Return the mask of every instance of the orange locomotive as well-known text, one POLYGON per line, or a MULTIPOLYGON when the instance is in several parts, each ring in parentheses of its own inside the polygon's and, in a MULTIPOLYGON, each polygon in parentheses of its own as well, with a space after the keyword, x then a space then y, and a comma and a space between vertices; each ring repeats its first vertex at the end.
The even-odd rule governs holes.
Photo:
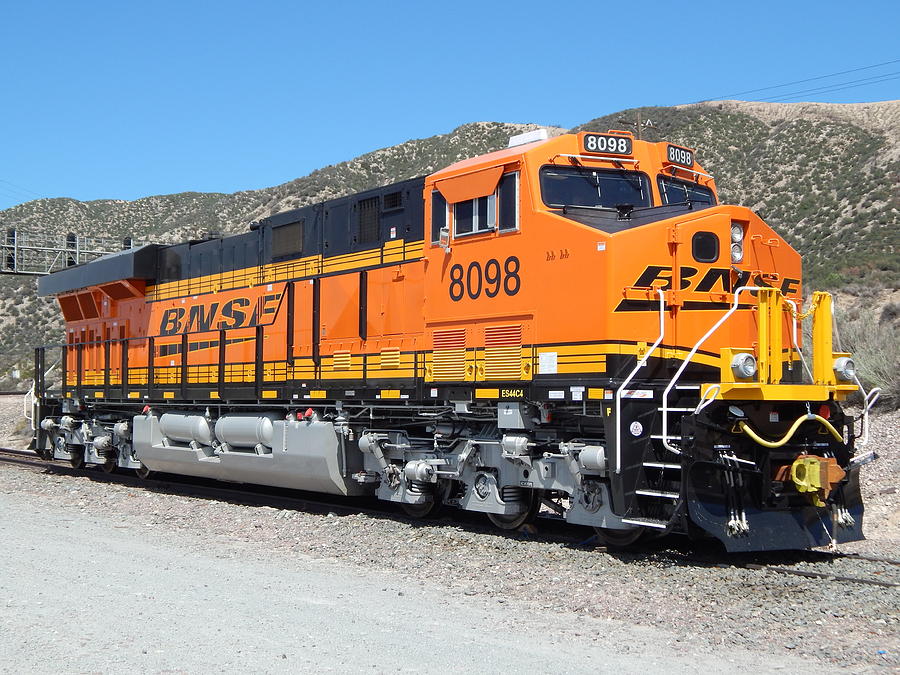
MULTIPOLYGON (((235 237, 134 249, 43 278, 40 292, 57 296, 67 323, 62 389, 50 390, 39 375, 40 426, 34 444, 49 458, 149 471, 164 471, 342 494, 374 494, 422 517, 443 505, 484 512, 498 527, 517 528, 545 506, 569 522, 594 526, 606 543, 624 545, 649 534, 675 531, 720 539, 728 550, 801 548, 862 538, 858 468, 874 455, 856 453, 853 423, 837 404, 858 387, 851 358, 831 349, 831 297, 813 294, 813 365, 800 349, 801 275, 799 255, 754 213, 743 207, 719 205, 715 185, 686 147, 637 140, 625 131, 547 137, 541 134, 514 138, 507 149, 457 163, 428 176, 275 215, 235 237)), ((35 369, 43 374, 49 348, 40 348, 35 369)))

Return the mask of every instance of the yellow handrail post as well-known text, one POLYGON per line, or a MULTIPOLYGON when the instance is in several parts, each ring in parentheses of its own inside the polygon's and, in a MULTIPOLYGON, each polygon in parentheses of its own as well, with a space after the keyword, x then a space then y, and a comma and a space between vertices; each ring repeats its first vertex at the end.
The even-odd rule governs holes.
POLYGON ((784 305, 783 297, 779 289, 772 288, 759 290, 758 361, 759 382, 767 384, 775 384, 780 383, 783 369, 782 330, 784 305))
POLYGON ((832 385, 836 383, 836 377, 832 367, 833 355, 832 297, 828 292, 817 291, 813 293, 812 302, 815 308, 813 315, 813 378, 816 384, 832 385))

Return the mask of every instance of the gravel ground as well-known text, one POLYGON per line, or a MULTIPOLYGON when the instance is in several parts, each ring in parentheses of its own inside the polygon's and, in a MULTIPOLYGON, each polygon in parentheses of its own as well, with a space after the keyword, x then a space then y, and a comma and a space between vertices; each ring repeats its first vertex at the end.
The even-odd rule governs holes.
MULTIPOLYGON (((700 563, 665 545, 639 554, 610 554, 518 534, 510 536, 447 520, 423 524, 396 518, 357 515, 338 517, 192 498, 31 471, 0 465, 0 493, 28 495, 73 515, 114 514, 122 521, 161 535, 172 531, 196 541, 199 548, 221 546, 250 551, 274 565, 285 566, 298 555, 342 563, 369 573, 378 570, 395 584, 439 584, 452 599, 476 596, 482 601, 496 602, 517 615, 545 617, 549 631, 567 630, 570 640, 596 640, 590 621, 605 619, 659 631, 662 644, 690 653, 737 649, 769 654, 813 659, 818 667, 842 667, 859 673, 900 666, 900 589, 800 578, 739 567, 752 558, 718 556, 718 566, 700 563)), ((900 412, 878 415, 872 423, 872 442, 882 459, 863 468, 863 484, 868 503, 865 523, 868 540, 845 548, 900 559, 897 482, 900 453, 893 443, 900 428, 900 412)), ((800 554, 762 555, 762 562, 852 576, 900 580, 900 567, 843 559, 822 563, 800 554)), ((7 427, 21 402, 0 400, 0 419, 7 427)))
POLYGON ((0 446, 18 448, 26 446, 30 438, 30 432, 27 421, 23 417, 23 395, 2 395, 0 399, 0 446), (25 431, 28 435, 21 435, 25 431))
POLYGON ((568 673, 663 673, 670 675, 747 670, 754 672, 781 670, 819 675, 823 669, 799 657, 737 649, 697 649, 666 630, 563 612, 526 612, 512 599, 502 603, 488 596, 447 593, 438 579, 411 580, 373 565, 364 569, 335 559, 315 560, 307 555, 274 556, 257 542, 201 538, 188 529, 182 532, 90 509, 74 512, 71 507, 43 501, 36 509, 37 495, 0 493, 0 510, 18 513, 14 522, 0 520, 0 568, 7 572, 0 576, 0 672, 339 672, 440 672, 469 673, 489 667, 493 672, 526 673, 562 670, 568 673), (47 560, 59 560, 62 549, 66 574, 47 560))

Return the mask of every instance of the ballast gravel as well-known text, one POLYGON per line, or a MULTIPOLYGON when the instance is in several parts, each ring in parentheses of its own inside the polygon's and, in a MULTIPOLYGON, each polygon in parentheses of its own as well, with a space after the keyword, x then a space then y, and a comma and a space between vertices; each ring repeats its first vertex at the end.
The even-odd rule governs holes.
MULTIPOLYGON (((857 672, 900 667, 900 588, 785 575, 742 567, 748 562, 900 583, 900 566, 849 559, 824 560, 809 554, 776 553, 754 556, 728 556, 706 546, 697 552, 678 540, 656 544, 635 553, 612 553, 543 536, 540 522, 536 532, 501 533, 468 520, 411 521, 402 516, 327 515, 182 496, 4 465, 0 467, 0 493, 25 496, 34 507, 63 508, 75 519, 103 514, 115 522, 162 536, 169 531, 225 558, 253 557, 280 569, 298 558, 337 562, 375 574, 398 587, 438 589, 452 599, 474 598, 501 606, 507 613, 546 620, 547 630, 571 640, 602 640, 593 622, 606 619, 656 630, 667 646, 688 653, 743 651, 807 660, 818 671, 839 668, 857 672)), ((897 495, 900 455, 894 443, 900 429, 900 412, 873 416, 871 445, 882 459, 862 469, 867 511, 865 525, 868 541, 844 546, 844 550, 900 560, 900 526, 897 495)), ((0 400, 0 421, 6 422, 14 407, 9 401, 0 400)))

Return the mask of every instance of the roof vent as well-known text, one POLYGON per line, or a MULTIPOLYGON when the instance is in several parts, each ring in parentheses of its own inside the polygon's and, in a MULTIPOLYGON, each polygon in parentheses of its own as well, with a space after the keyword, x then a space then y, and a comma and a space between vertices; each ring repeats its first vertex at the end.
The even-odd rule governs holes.
POLYGON ((548 134, 546 129, 541 128, 509 137, 508 147, 513 147, 538 141, 543 141, 548 139, 548 134))

